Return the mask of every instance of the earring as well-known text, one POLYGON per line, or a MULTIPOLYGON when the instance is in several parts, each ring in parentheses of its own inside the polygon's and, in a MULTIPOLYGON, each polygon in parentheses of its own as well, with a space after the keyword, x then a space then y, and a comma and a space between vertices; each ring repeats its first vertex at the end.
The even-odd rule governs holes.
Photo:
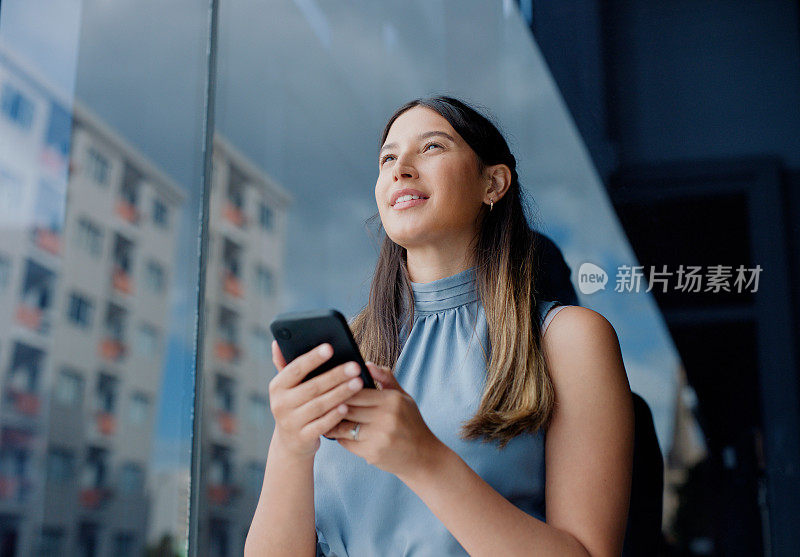
POLYGON ((490 200, 490 212, 493 208, 493 200, 490 200))

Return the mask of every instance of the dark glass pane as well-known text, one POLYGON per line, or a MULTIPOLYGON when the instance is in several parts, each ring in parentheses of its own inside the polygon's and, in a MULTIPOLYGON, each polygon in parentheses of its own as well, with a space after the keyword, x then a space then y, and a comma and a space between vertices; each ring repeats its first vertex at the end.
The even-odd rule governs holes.
POLYGON ((197 240, 203 161, 204 97, 207 80, 208 2, 58 0, 45 3, 3 0, 0 17, 0 281, 0 555, 141 556, 150 546, 170 549, 161 556, 185 552, 193 383, 192 376, 198 271, 197 240))

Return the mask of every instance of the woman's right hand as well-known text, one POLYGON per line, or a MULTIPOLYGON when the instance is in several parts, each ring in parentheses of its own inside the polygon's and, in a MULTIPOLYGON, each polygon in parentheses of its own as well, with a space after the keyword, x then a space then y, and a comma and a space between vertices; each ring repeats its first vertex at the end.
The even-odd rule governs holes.
POLYGON ((270 407, 276 424, 272 442, 280 444, 282 448, 297 458, 313 458, 320 445, 320 436, 330 430, 343 419, 347 411, 346 401, 363 387, 363 381, 360 377, 360 366, 355 362, 348 362, 335 367, 303 383, 304 377, 331 357, 333 352, 331 345, 325 342, 308 352, 299 356, 287 364, 276 342, 272 341, 272 360, 279 372, 269 382, 270 407))

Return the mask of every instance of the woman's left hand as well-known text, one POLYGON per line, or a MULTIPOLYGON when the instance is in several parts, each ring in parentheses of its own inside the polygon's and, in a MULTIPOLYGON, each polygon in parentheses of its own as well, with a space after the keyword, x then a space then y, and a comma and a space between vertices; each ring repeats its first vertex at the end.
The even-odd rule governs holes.
POLYGON ((410 476, 433 464, 444 445, 430 430, 424 421, 413 398, 405 392, 387 368, 367 361, 367 366, 376 383, 380 384, 379 389, 363 389, 345 401, 348 409, 344 419, 324 435, 329 438, 336 439, 343 447, 381 469, 399 476, 410 476), (361 424, 358 433, 358 440, 353 440, 351 431, 356 424, 361 424))

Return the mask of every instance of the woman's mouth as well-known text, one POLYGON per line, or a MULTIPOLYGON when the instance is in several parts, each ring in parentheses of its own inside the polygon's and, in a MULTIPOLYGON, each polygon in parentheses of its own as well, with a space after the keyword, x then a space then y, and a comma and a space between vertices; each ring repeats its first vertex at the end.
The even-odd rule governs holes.
POLYGON ((416 206, 421 204, 427 201, 427 198, 419 198, 417 199, 413 199, 406 201, 399 201, 394 204, 392 209, 400 210, 416 206))

